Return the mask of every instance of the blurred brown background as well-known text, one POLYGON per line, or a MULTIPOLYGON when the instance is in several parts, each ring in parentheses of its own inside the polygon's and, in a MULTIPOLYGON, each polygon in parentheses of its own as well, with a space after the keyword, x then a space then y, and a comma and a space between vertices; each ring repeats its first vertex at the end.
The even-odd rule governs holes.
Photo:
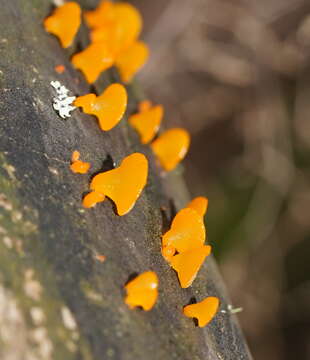
POLYGON ((187 128, 192 133, 192 146, 185 162, 185 176, 192 195, 205 195, 211 200, 207 219, 208 235, 235 306, 242 306, 244 310, 239 317, 255 359, 310 359, 310 206, 310 0, 134 0, 134 4, 141 10, 144 18, 144 38, 151 48, 151 59, 139 76, 149 98, 165 106, 165 117, 169 118, 170 124, 187 128))

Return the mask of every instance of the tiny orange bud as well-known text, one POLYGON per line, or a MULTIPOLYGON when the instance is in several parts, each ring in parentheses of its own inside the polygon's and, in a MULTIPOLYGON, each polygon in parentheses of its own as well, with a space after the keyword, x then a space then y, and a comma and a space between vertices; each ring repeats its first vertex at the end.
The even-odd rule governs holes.
POLYGON ((85 196, 84 195, 83 202, 83 206, 87 208, 89 208, 93 207, 99 202, 100 202, 104 201, 105 197, 105 195, 101 193, 94 191, 92 191, 85 196))

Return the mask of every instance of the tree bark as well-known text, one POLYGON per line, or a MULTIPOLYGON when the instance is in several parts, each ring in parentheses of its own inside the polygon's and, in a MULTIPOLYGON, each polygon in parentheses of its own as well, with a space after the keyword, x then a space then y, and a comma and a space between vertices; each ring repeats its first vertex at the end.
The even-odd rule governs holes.
MULTIPOLYGON (((53 89, 50 85, 51 80, 58 80, 75 94, 80 95, 96 90, 99 94, 108 84, 119 80, 115 70, 107 71, 91 90, 81 74, 74 70, 69 61, 71 53, 87 41, 87 33, 85 27, 80 30, 76 47, 69 51, 62 49, 57 39, 44 31, 42 22, 52 9, 51 2, 46 0, 1 0, 0 23, 0 76, 1 86, 0 111, 0 359, 5 360, 41 360, 100 359, 142 360, 247 359, 251 358, 234 315, 219 312, 210 325, 203 329, 196 327, 193 321, 182 315, 182 307, 195 298, 198 302, 207 296, 215 295, 221 299, 221 310, 230 303, 213 258, 209 257, 190 289, 180 289, 176 274, 163 259, 160 252, 162 232, 167 229, 174 213, 188 202, 189 196, 181 175, 177 170, 163 177, 149 148, 140 144, 136 133, 128 125, 125 118, 116 128, 108 132, 101 132, 95 119, 76 110, 70 119, 64 120, 57 116, 52 107, 53 89), (123 158, 133 152, 138 151, 146 154, 150 165, 148 183, 132 211, 127 215, 120 217, 115 214, 113 204, 108 200, 87 211, 81 205, 82 195, 88 188, 91 175, 74 175, 69 168, 72 150, 79 150, 84 160, 92 163, 91 174, 111 167, 113 161, 117 166, 123 158), (154 269, 160 280, 160 294, 158 302, 152 311, 129 310, 125 304, 123 286, 132 274, 154 269), (64 64, 67 70, 61 76, 55 72, 54 66, 64 64), (105 254, 106 260, 103 264, 95 258, 95 254, 105 254)), ((134 110, 140 98, 135 84, 128 87, 129 103, 127 114, 134 110)), ((80 1, 83 6, 94 6, 94 1, 80 1)))

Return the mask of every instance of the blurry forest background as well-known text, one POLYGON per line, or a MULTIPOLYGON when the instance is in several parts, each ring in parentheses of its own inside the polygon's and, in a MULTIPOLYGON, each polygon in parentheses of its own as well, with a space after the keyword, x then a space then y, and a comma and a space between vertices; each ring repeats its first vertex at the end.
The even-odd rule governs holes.
POLYGON ((139 76, 147 95, 152 101, 163 104, 170 124, 187 128, 192 133, 192 146, 185 162, 184 173, 192 195, 206 195, 210 202, 207 218, 208 235, 235 306, 242 306, 244 310, 239 317, 255 359, 310 359, 310 151, 310 0, 133 0, 134 4, 140 9, 144 18, 144 38, 151 48, 151 59, 139 76))

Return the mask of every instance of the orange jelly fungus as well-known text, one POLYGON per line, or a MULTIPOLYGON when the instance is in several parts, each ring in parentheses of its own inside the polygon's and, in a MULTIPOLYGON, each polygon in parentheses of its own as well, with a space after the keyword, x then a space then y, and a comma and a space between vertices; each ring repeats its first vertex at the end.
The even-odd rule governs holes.
POLYGON ((105 197, 105 195, 101 193, 94 191, 91 192, 84 196, 83 201, 83 206, 87 208, 89 208, 93 207, 98 203, 104 201, 105 197))
POLYGON ((102 263, 106 260, 106 256, 98 254, 96 255, 95 256, 96 260, 97 260, 102 263))
POLYGON ((94 28, 99 27, 103 25, 110 24, 113 22, 114 16, 114 5, 112 1, 102 0, 96 9, 94 10, 84 12, 85 21, 90 28, 94 28))
POLYGON ((219 299, 216 297, 207 297, 202 301, 198 303, 188 305, 183 308, 183 312, 185 316, 192 318, 197 318, 199 327, 203 327, 207 325, 213 318, 217 312, 218 311, 219 303, 219 299))
POLYGON ((152 142, 151 147, 153 151, 159 160, 163 168, 167 171, 173 170, 178 164, 185 156, 188 150, 190 142, 190 138, 189 133, 185 130, 181 128, 173 128, 162 133, 157 139, 152 142))
POLYGON ((101 41, 111 45, 117 54, 118 53, 127 48, 135 41, 136 41, 141 32, 142 26, 142 19, 139 13, 135 7, 128 3, 120 2, 121 3, 116 3, 107 11, 102 12, 102 21, 97 23, 91 33, 91 38, 92 42, 96 42, 101 41))
POLYGON ((71 45, 78 30, 80 26, 81 20, 81 9, 79 5, 75 2, 68 2, 63 5, 55 9, 52 15, 48 17, 44 20, 44 26, 47 32, 51 33, 58 37, 61 43, 62 47, 66 48, 71 45))
POLYGON ((100 74, 102 72, 112 66, 114 62, 115 58, 114 54, 108 46, 103 43, 99 42, 90 44, 86 49, 79 53, 73 56, 71 61, 74 66, 82 71, 88 83, 92 83, 96 81, 100 74))
POLYGON ((185 207, 193 209, 202 217, 203 217, 207 211, 208 205, 208 199, 204 197, 196 197, 185 207))
POLYGON ((111 85, 98 97, 94 94, 89 94, 79 97, 74 101, 74 105, 78 107, 82 107, 84 113, 93 115, 97 117, 99 122, 100 128, 104 131, 112 130, 111 129, 116 126, 123 116, 127 106, 127 93, 125 88, 123 85, 115 83, 111 85))
POLYGON ((134 153, 124 158, 119 167, 96 175, 92 180, 90 186, 91 190, 104 194, 110 198, 116 205, 117 211, 120 216, 127 214, 133 207, 146 184, 148 172, 148 162, 145 156, 140 153, 134 153))
POLYGON ((55 71, 59 74, 60 74, 64 73, 65 69, 65 66, 63 65, 58 65, 56 66, 55 67, 55 71))
POLYGON ((204 223, 201 216, 194 210, 190 208, 184 208, 177 213, 172 222, 170 230, 163 235, 162 239, 162 243, 163 247, 167 246, 171 246, 181 253, 194 249, 199 248, 203 245, 206 237, 204 223))
POLYGON ((148 108, 145 106, 141 106, 143 110, 138 113, 131 116, 128 121, 131 126, 136 129, 140 136, 142 144, 145 144, 149 142, 153 139, 157 132, 160 126, 163 115, 163 107, 160 105, 148 108))
POLYGON ((141 101, 138 106, 138 109, 140 113, 146 111, 150 109, 152 105, 151 101, 147 100, 143 100, 145 101, 141 101))
POLYGON ((76 151, 73 151, 71 158, 71 162, 75 162, 75 161, 79 160, 80 156, 80 155, 79 151, 75 150, 76 151))
POLYGON ((149 54, 149 50, 146 44, 140 41, 136 41, 123 51, 116 57, 115 66, 118 68, 122 81, 126 83, 130 82, 136 73, 146 62, 148 58, 149 54))
POLYGON ((126 292, 127 290, 127 295, 125 299, 125 303, 131 308, 135 307, 140 306, 146 311, 150 311, 155 304, 158 296, 158 278, 155 272, 151 271, 147 271, 139 275, 125 286, 126 292))
POLYGON ((72 162, 70 166, 71 171, 75 173, 84 174, 88 172, 90 168, 90 163, 81 161, 82 160, 78 160, 73 162, 72 162))
POLYGON ((199 270, 203 263, 205 259, 211 252, 211 248, 209 245, 205 246, 205 245, 198 248, 182 253, 176 255, 172 257, 171 264, 172 268, 178 273, 178 277, 182 288, 188 288, 192 283, 196 277, 199 270))

